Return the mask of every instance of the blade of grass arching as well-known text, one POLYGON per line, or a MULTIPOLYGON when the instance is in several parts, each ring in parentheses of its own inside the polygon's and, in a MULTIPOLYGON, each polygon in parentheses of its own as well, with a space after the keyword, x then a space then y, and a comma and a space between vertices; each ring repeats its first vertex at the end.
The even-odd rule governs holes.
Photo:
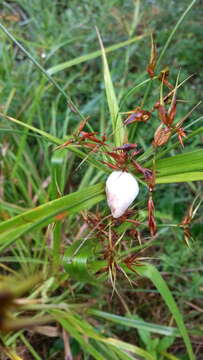
POLYGON ((120 349, 116 348, 114 348, 114 352, 118 355, 120 360, 137 360, 134 356, 130 356, 130 354, 125 352, 126 351, 121 351, 120 349))
POLYGON ((28 129, 33 131, 38 134, 39 134, 46 139, 55 144, 60 145, 64 142, 60 139, 44 131, 33 126, 18 120, 12 117, 8 116, 3 113, 0 113, 0 115, 1 117, 13 122, 28 129))
POLYGON ((203 172, 192 172, 190 173, 185 173, 174 175, 159 177, 157 177, 156 182, 158 184, 176 183, 180 182, 184 182, 199 181, 203 180, 203 172))
POLYGON ((121 356, 123 355, 122 359, 136 359, 133 357, 129 357, 131 353, 135 355, 138 355, 140 360, 140 357, 145 360, 156 360, 154 356, 152 355, 147 351, 135 345, 113 338, 108 337, 110 338, 104 338, 99 340, 102 342, 107 346, 108 344, 113 349, 121 356), (118 352, 119 350, 119 354, 118 352))
POLYGON ((71 278, 83 283, 90 283, 95 285, 99 285, 99 281, 91 274, 88 268, 88 264, 87 262, 90 257, 94 247, 95 247, 95 242, 94 242, 90 240, 84 244, 85 245, 81 247, 81 242, 84 240, 76 240, 72 245, 68 246, 67 250, 65 252, 63 259, 64 268, 67 273, 70 274, 71 278), (79 249, 79 251, 76 250, 79 249))
POLYGON ((203 150, 197 150, 195 151, 194 151, 177 155, 161 159, 156 161, 156 166, 158 173, 158 177, 161 178, 164 176, 168 176, 188 173, 188 175, 194 173, 194 177, 196 172, 197 176, 197 177, 201 176, 201 172, 203 171, 203 150))
MULTIPOLYGON (((93 196, 89 198, 90 192, 88 196, 82 196, 82 192, 78 192, 79 196, 81 195, 81 201, 78 199, 74 199, 76 192, 73 196, 68 195, 60 199, 55 200, 48 203, 39 207, 25 212, 13 218, 3 222, 0 225, 0 243, 2 243, 2 246, 13 241, 23 234, 38 226, 44 226, 52 222, 56 222, 57 220, 55 216, 62 213, 65 216, 64 212, 68 210, 68 214, 71 214, 81 210, 89 208, 99 201, 103 199, 102 190, 97 192, 93 196), (73 200, 73 204, 71 203, 73 200)), ((96 185, 95 189, 98 188, 96 185)))
POLYGON ((83 119, 84 119, 83 115, 82 115, 77 107, 73 102, 71 99, 63 89, 51 76, 41 65, 22 45, 16 39, 10 32, 7 28, 5 28, 3 24, 0 23, 0 28, 19 48, 32 62, 45 76, 59 91, 65 98, 67 101, 69 106, 74 109, 75 112, 83 119))
POLYGON ((72 161, 72 157, 74 160, 74 154, 71 158, 70 156, 68 163, 67 161, 67 157, 68 153, 65 149, 59 149, 59 150, 52 153, 51 160, 51 170, 50 168, 51 176, 51 182, 49 188, 49 198, 50 200, 54 200, 59 194, 63 195, 65 183, 69 177, 72 167, 73 163, 72 161))
MULTIPOLYGON (((108 344, 113 349, 125 352, 122 354, 126 357, 122 357, 122 359, 131 359, 133 358, 131 357, 128 358, 127 355, 131 355, 128 353, 131 353, 140 357, 145 360, 156 360, 156 358, 147 351, 143 349, 142 348, 123 341, 112 338, 108 337, 110 338, 102 338, 99 340, 107 346, 108 344)), ((135 359, 134 356, 133 359, 135 359)))
MULTIPOLYGON (((111 349, 109 345, 108 348, 106 345, 101 343, 97 341, 93 341, 93 343, 95 347, 102 356, 103 354, 103 358, 105 359, 112 360, 116 360, 120 359, 120 357, 118 358, 115 353, 114 349, 111 349)), ((128 358, 125 359, 128 360, 128 358)))
POLYGON ((98 184, 89 187, 77 192, 73 193, 52 201, 16 216, 0 224, 0 245, 3 249, 14 241, 20 236, 31 231, 34 228, 39 227, 41 228, 49 223, 56 222, 58 214, 67 215, 73 214, 82 210, 87 209, 91 207, 100 201, 104 199, 104 184, 98 184))
POLYGON ((4 201, 5 200, 0 199, 0 207, 2 211, 3 209, 7 211, 12 213, 13 214, 17 214, 21 213, 26 210, 29 210, 27 209, 26 209, 18 205, 4 201))
MULTIPOLYGON (((159 184, 170 183, 183 182, 198 181, 203 180, 203 150, 198 150, 190 152, 181 154, 161 159, 156 161, 156 173, 157 171, 156 179, 156 183, 159 184)), ((147 166, 150 164, 148 163, 145 165, 147 166)))
POLYGON ((21 330, 19 331, 15 331, 15 333, 9 335, 11 336, 7 337, 6 342, 6 346, 11 347, 12 347, 12 346, 15 342, 21 332, 21 330))
POLYGON ((171 42, 174 35, 178 29, 185 17, 188 13, 194 4, 195 4, 196 0, 193 0, 189 5, 181 16, 176 24, 173 29, 168 38, 160 55, 158 58, 157 62, 157 66, 158 66, 162 59, 168 47, 171 42))
POLYGON ((193 352, 192 347, 188 333, 184 323, 182 315, 176 304, 176 303, 170 290, 169 289, 167 284, 159 272, 153 265, 149 264, 145 264, 145 265, 137 267, 135 267, 136 271, 139 274, 148 278, 151 280, 158 290, 163 299, 168 307, 175 320, 178 327, 180 333, 184 341, 187 351, 190 360, 195 360, 195 356, 193 352))
POLYGON ((157 160, 156 165, 156 169, 159 177, 173 175, 184 173, 198 172, 203 171, 203 150, 196 150, 189 152, 180 154, 169 157, 163 159, 157 160))
POLYGON ((81 334, 81 331, 77 329, 77 327, 70 323, 70 316, 64 316, 63 312, 59 311, 54 311, 52 312, 56 319, 61 325, 71 336, 71 337, 75 338, 80 345, 85 354, 87 352, 92 355, 94 359, 99 360, 103 360, 103 356, 101 356, 99 352, 90 344, 89 340, 85 338, 83 334, 81 334))
POLYGON ((156 360, 154 356, 152 355, 147 351, 139 347, 123 341, 112 338, 108 338, 106 339, 102 339, 102 342, 105 342, 103 343, 111 345, 119 349, 121 349, 127 352, 129 352, 142 357, 143 359, 148 360, 156 360))
MULTIPOLYGON (((74 66, 83 62, 85 62, 98 57, 102 55, 102 50, 97 50, 97 51, 81 56, 76 58, 57 65, 52 67, 47 70, 48 75, 52 75, 58 72, 68 68, 72 66, 74 66)), ((135 42, 140 40, 149 34, 144 34, 142 35, 133 37, 133 38, 127 40, 111 46, 106 48, 105 47, 105 52, 108 53, 116 50, 135 42)))
POLYGON ((201 116, 199 117, 191 122, 191 123, 184 127, 184 130, 186 130, 194 125, 198 123, 198 122, 203 120, 203 116, 201 116))
POLYGON ((146 322, 141 320, 137 320, 130 317, 125 317, 93 309, 91 309, 87 312, 89 313, 96 316, 97 317, 103 318, 118 324, 132 328, 135 328, 148 331, 149 332, 155 333, 167 336, 180 336, 180 335, 179 331, 175 328, 155 324, 146 322))
POLYGON ((101 47, 103 63, 104 80, 105 86, 106 94, 109 110, 111 116, 112 128, 113 128, 114 142, 115 146, 120 146, 124 144, 125 129, 123 124, 122 119, 119 113, 119 109, 111 76, 106 56, 105 51, 101 37, 99 32, 98 29, 96 29, 99 41, 101 47))
MULTIPOLYGON (((59 145, 63 145, 64 141, 46 132, 31 125, 29 125, 14 118, 0 113, 0 116, 6 119, 26 128, 36 133, 41 135, 44 138, 52 143, 59 145)), ((74 153, 79 157, 86 160, 100 170, 104 172, 109 173, 110 171, 107 167, 103 165, 92 156, 86 156, 88 155, 77 148, 77 147, 69 145, 67 149, 74 153)))
POLYGON ((125 351, 128 352, 132 352, 132 353, 140 356, 147 360, 155 360, 155 358, 148 352, 139 347, 119 340, 112 338, 106 338, 102 336, 97 332, 94 329, 91 325, 82 319, 71 316, 68 316, 69 323, 73 326, 84 335, 89 337, 97 341, 99 341, 107 345, 112 345, 112 346, 125 351))

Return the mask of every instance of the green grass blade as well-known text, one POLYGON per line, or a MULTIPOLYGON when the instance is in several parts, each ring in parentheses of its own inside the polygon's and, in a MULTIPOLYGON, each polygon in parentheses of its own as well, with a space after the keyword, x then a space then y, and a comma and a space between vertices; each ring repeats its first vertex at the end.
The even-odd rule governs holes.
POLYGON ((125 131, 122 119, 120 115, 119 114, 119 108, 117 100, 115 93, 113 84, 105 52, 101 37, 98 30, 97 29, 97 33, 99 40, 101 48, 103 62, 104 76, 104 80, 107 99, 109 110, 111 117, 113 131, 114 139, 115 146, 121 146, 124 142, 125 131))
POLYGON ((175 183, 184 182, 199 181, 203 180, 203 172, 193 172, 189 173, 184 173, 173 175, 159 177, 156 179, 156 183, 159 184, 175 183))
POLYGON ((146 322, 142 320, 137 320, 130 317, 125 317, 93 309, 90 309, 89 312, 91 314, 116 323, 125 326, 138 329, 145 330, 149 332, 160 334, 167 336, 181 336, 176 328, 169 327, 146 322))
POLYGON ((155 360, 154 356, 153 356, 147 351, 135 345, 130 344, 113 338, 106 338, 102 336, 97 332, 96 332, 92 326, 85 321, 83 319, 70 316, 68 316, 68 319, 70 326, 73 326, 77 329, 84 335, 95 340, 96 341, 106 344, 108 346, 114 347, 123 350, 127 352, 131 352, 136 355, 138 355, 147 360, 155 360))
POLYGON ((167 305, 176 322, 176 323, 184 341, 188 354, 190 360, 195 360, 195 356, 193 352, 192 347, 188 333, 184 323, 183 318, 170 291, 167 284, 159 272, 153 265, 149 264, 145 264, 145 265, 137 267, 136 266, 136 271, 141 275, 146 277, 150 279, 156 287, 167 305))
MULTIPOLYGON (((101 56, 102 54, 102 50, 98 50, 93 52, 76 58, 62 63, 52 67, 47 70, 48 75, 52 75, 63 70, 76 65, 90 60, 101 56)), ((105 53, 109 53, 140 40, 149 34, 142 34, 144 35, 136 36, 134 37, 125 41, 113 45, 109 47, 105 48, 105 53)))
MULTIPOLYGON (((46 132, 45 131, 23 122, 16 119, 12 117, 0 113, 0 116, 6 119, 26 128, 40 135, 44 138, 52 143, 59 145, 62 145, 64 142, 64 140, 58 138, 46 132)), ((87 154, 77 148, 77 147, 69 145, 67 149, 68 150, 74 153, 79 157, 83 159, 87 159, 85 160, 90 163, 100 170, 104 172, 108 173, 111 171, 107 167, 103 165, 92 156, 87 156, 87 154)))
MULTIPOLYGON (((30 354, 32 354, 34 360, 42 360, 42 359, 38 354, 31 344, 24 335, 22 332, 20 335, 20 338, 28 350, 29 350, 30 354)), ((18 360, 18 358, 15 359, 18 360)))
MULTIPOLYGON (((32 103, 31 107, 27 113, 27 120, 26 120, 29 125, 32 125, 34 115, 36 114, 36 110, 41 97, 46 88, 45 88, 44 84, 45 80, 44 77, 41 82, 35 91, 35 94, 33 94, 32 103)), ((22 163, 23 153, 25 152, 26 142, 29 130, 25 129, 22 134, 19 141, 18 146, 15 163, 13 169, 12 168, 11 178, 15 178, 16 176, 17 170, 20 166, 21 161, 22 163)))
POLYGON ((68 103, 81 118, 84 119, 83 115, 82 115, 77 107, 73 102, 71 99, 63 89, 40 64, 26 49, 21 45, 9 31, 9 30, 4 27, 3 24, 0 23, 0 29, 17 45, 20 49, 32 62, 46 77, 59 91, 66 99, 68 103))
POLYGON ((181 24, 185 17, 188 13, 194 4, 195 4, 196 0, 193 0, 189 5, 181 16, 176 24, 173 29, 169 36, 161 53, 157 61, 157 66, 161 61, 168 47, 171 42, 174 35, 181 24))
MULTIPOLYGON (((129 353, 125 353, 127 352, 120 350, 122 349, 114 348, 114 351, 117 355, 118 353, 119 359, 120 360, 135 360, 135 357, 134 356, 130 356, 129 353)), ((118 359, 117 357, 116 359, 118 359)))
POLYGON ((134 86, 134 87, 127 91, 127 93, 122 97, 120 101, 119 108, 121 109, 123 105, 126 101, 127 99, 128 101, 129 97, 137 91, 139 90, 139 88, 152 81, 156 80, 158 77, 156 76, 152 79, 146 79, 144 80, 140 83, 134 86))
POLYGON ((92 248, 94 247, 95 249, 95 243, 88 240, 81 248, 81 241, 83 240, 77 240, 79 241, 74 241, 74 243, 68 247, 65 253, 63 258, 64 268, 66 272, 68 272, 72 278, 80 282, 85 283, 92 283, 95 285, 99 284, 98 283, 93 276, 88 270, 88 266, 87 262, 93 252, 92 248))
POLYGON ((109 339, 103 339, 102 341, 107 344, 112 345, 119 349, 121 349, 127 352, 130 352, 136 355, 140 356, 146 360, 156 360, 154 356, 149 353, 148 351, 144 350, 137 346, 129 343, 112 338, 107 338, 109 339))
POLYGON ((77 340, 83 350, 84 348, 85 352, 87 352, 92 355, 94 359, 99 360, 103 360, 103 356, 99 354, 95 348, 94 348, 87 338, 86 340, 83 334, 81 334, 81 330, 79 327, 79 330, 75 324, 73 325, 70 321, 70 316, 64 317, 63 314, 58 311, 55 311, 53 312, 56 318, 56 319, 61 325, 71 336, 77 340))
MULTIPOLYGON (((203 131, 203 126, 201 126, 194 130, 189 134, 187 136, 184 140, 184 144, 185 143, 189 140, 196 136, 201 134, 203 131)), ((178 148, 180 145, 179 141, 175 142, 173 145, 166 147, 168 148, 164 150, 158 154, 157 158, 162 158, 165 154, 169 153, 172 149, 178 148)), ((189 125, 184 129, 189 128, 190 125, 189 125)), ((200 118, 201 120, 201 117, 200 118)))
POLYGON ((18 120, 12 117, 6 115, 2 113, 0 113, 0 115, 1 117, 13 122, 30 130, 40 135, 51 142, 58 145, 60 145, 64 142, 62 140, 44 131, 33 126, 18 120))
MULTIPOLYGON (((112 349, 109 345, 108 347, 104 344, 100 342, 96 341, 94 341, 95 348, 96 348, 98 352, 102 355, 104 359, 113 360, 121 360, 119 359, 121 358, 117 357, 116 352, 114 348, 112 349)), ((121 354, 120 350, 119 351, 121 354)), ((129 359, 124 359, 127 360, 129 359)))
POLYGON ((194 151, 181 154, 180 154, 166 158, 157 161, 156 164, 156 168, 160 177, 163 176, 167 176, 169 175, 183 173, 197 171, 203 171, 203 150, 196 150, 194 151))
POLYGON ((40 228, 54 221, 56 221, 55 216, 61 213, 67 212, 67 215, 73 214, 85 209, 87 209, 104 199, 104 188, 103 184, 98 184, 89 187, 77 192, 64 196, 58 199, 52 201, 16 216, 0 224, 0 244, 1 248, 4 248, 10 244, 22 235, 31 231, 33 228, 40 227, 40 228))
POLYGON ((183 182, 196 181, 203 180, 203 149, 177 155, 162 159, 157 161, 156 164, 157 177, 156 182, 158 184, 164 183, 183 182))

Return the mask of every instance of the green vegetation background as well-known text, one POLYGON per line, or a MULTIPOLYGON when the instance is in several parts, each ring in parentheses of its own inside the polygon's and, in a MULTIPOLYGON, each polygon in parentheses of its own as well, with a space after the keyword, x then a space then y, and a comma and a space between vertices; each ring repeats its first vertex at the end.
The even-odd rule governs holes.
MULTIPOLYGON (((61 63, 95 51, 100 48, 94 26, 100 30, 105 47, 127 40, 132 36, 146 34, 154 30, 159 53, 163 47, 172 29, 189 3, 189 0, 169 1, 141 0, 138 17, 134 12, 134 2, 130 0, 123 1, 115 0, 102 1, 96 0, 79 1, 25 0, 0 2, 0 20, 44 68, 49 69, 61 63), (134 15, 137 23, 132 23, 134 15)), ((72 133, 79 122, 78 116, 69 110, 63 97, 42 75, 19 48, 0 31, 0 87, 1 95, 0 108, 7 114, 37 127, 61 138, 72 133)), ((1 200, 5 203, 0 212, 0 216, 3 221, 7 215, 16 215, 23 208, 29 208, 55 198, 57 192, 52 187, 50 176, 52 169, 60 160, 51 153, 49 144, 36 135, 27 133, 5 121, 0 121, 1 155, 7 154, 4 176, 2 174, 1 200)), ((189 326, 199 327, 200 315, 198 308, 202 306, 203 297, 202 264, 202 236, 203 230, 201 210, 192 228, 193 240, 191 249, 186 248, 180 232, 163 228, 152 254, 148 251, 147 255, 152 256, 167 280, 189 326)), ((201 99, 203 91, 203 39, 202 32, 203 6, 201 1, 197 1, 178 30, 162 60, 163 67, 168 65, 174 82, 180 68, 182 78, 195 74, 181 89, 179 93, 180 98, 186 100, 180 105, 179 116, 183 115, 201 99)), ((106 103, 102 72, 101 57, 96 58, 67 68, 53 75, 62 88, 69 94, 84 116, 90 116, 90 123, 94 130, 106 130, 109 119, 106 103)), ((108 60, 114 85, 119 99, 131 88, 146 78, 146 72, 150 51, 150 37, 146 36, 138 41, 128 46, 109 53, 108 60)), ((197 193, 202 191, 201 183, 161 185, 155 196, 156 205, 162 217, 168 222, 177 223, 182 219, 188 206, 197 193)), ((126 290, 126 294, 129 298, 129 306, 135 306, 139 316, 145 320, 160 323, 169 318, 168 314, 159 296, 148 281, 140 280, 137 287, 126 290)), ((76 171, 79 161, 74 156, 64 159, 64 165, 57 181, 66 185, 64 193, 77 190, 85 177, 86 164, 76 171), (72 168, 66 166, 72 162, 72 168)), ((94 290, 89 295, 87 287, 76 293, 80 299, 98 299, 107 311, 118 313, 119 304, 115 298, 107 307, 101 296, 94 290)), ((146 130, 139 126, 136 141, 146 150, 156 125, 151 124, 146 130)), ((141 104, 144 92, 140 90, 123 104, 122 112, 128 111, 141 104)), ((133 343, 135 335, 142 346, 142 341, 138 336, 118 326, 116 330, 118 337, 133 343)), ((147 111, 152 106, 159 96, 158 90, 152 88, 147 100, 147 111)), ((23 241, 14 251, 16 258, 22 252, 25 257, 30 255, 30 250, 23 241)), ((55 352, 59 354, 61 344, 55 340, 51 342, 48 358, 55 352)), ((199 137, 186 146, 193 150, 201 147, 202 138, 199 137)), ((191 117, 196 120, 203 113, 201 104, 191 117)), ((184 360, 181 345, 177 341, 174 350, 184 360)), ((197 340, 196 349, 203 353, 203 346, 197 340)), ((26 266, 15 263, 16 269, 23 267, 26 273, 26 266)), ((74 230, 75 224, 70 222, 70 233, 74 230)), ((33 343, 41 344, 34 338, 33 343)))

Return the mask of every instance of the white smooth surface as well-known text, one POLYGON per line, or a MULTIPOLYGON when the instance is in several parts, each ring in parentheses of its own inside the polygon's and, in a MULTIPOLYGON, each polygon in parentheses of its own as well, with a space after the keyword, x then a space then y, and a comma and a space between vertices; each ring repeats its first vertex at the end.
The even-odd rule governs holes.
POLYGON ((127 172, 117 171, 113 171, 107 179, 106 183, 106 187, 107 203, 111 210, 112 216, 115 218, 122 216, 137 196, 139 192, 139 188, 138 183, 134 176, 127 172))

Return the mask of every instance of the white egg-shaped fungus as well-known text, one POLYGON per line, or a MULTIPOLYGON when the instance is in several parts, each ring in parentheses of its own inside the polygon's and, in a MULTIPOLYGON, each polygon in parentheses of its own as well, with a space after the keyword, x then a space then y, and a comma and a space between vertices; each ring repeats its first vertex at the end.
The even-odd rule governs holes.
POLYGON ((139 188, 138 183, 134 176, 127 172, 123 171, 113 171, 107 179, 106 184, 106 189, 107 201, 109 208, 110 206, 111 213, 114 218, 118 218, 123 215, 128 208, 137 196, 139 192, 139 188))

